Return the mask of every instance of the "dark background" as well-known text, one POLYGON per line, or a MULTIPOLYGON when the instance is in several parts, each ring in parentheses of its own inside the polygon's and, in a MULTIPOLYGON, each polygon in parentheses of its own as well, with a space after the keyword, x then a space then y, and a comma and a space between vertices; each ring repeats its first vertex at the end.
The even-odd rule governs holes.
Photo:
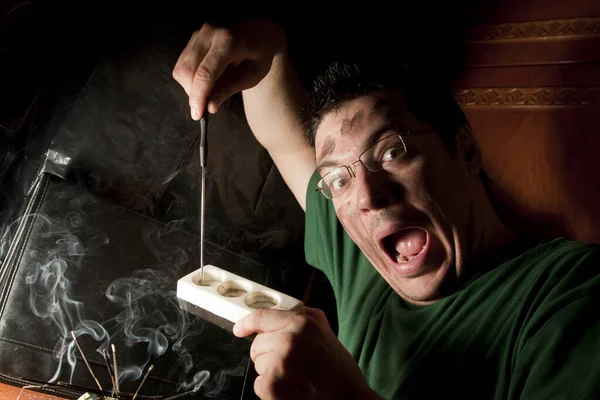
MULTIPOLYGON (((451 81, 460 67, 463 55, 461 35, 475 11, 464 2, 447 5, 399 2, 386 5, 372 2, 355 6, 301 3, 269 5, 258 3, 242 6, 226 2, 127 2, 13 1, 4 4, 0 26, 0 77, 3 105, 0 110, 2 201, 1 215, 5 227, 21 213, 23 189, 30 183, 41 158, 70 112, 88 79, 100 62, 133 63, 132 59, 149 53, 153 44, 160 43, 165 62, 171 69, 192 33, 206 21, 218 24, 253 14, 266 15, 278 21, 287 31, 296 64, 306 85, 331 58, 346 54, 387 54, 391 62, 417 64, 428 70, 433 79, 451 81)), ((237 219, 238 229, 232 229, 228 235, 244 235, 245 251, 255 252, 258 259, 269 259, 279 277, 277 287, 299 297, 303 297, 312 268, 300 271, 294 267, 302 263, 302 212, 291 199, 286 187, 271 196, 275 202, 279 195, 284 205, 274 206, 285 211, 266 220, 259 215, 237 219), (268 223, 277 224, 283 220, 287 233, 266 244, 260 232, 269 230, 268 223)), ((267 168, 253 184, 258 187, 277 172, 245 127, 240 96, 235 96, 224 109, 221 120, 236 120, 236 135, 248 135, 238 149, 252 147, 254 151, 231 151, 238 157, 259 157, 257 163, 267 163, 267 168)), ((156 218, 165 221, 186 218, 186 229, 197 231, 193 205, 180 214, 172 212, 172 197, 165 193, 160 206, 150 212, 156 218)), ((326 308, 335 325, 334 310, 328 285, 319 274, 313 293, 314 305, 326 308)), ((226 165, 219 162, 218 149, 213 146, 209 159, 214 171, 226 165)), ((239 240, 220 233, 211 240, 227 246, 239 240)), ((123 192, 102 195, 118 203, 123 203, 123 192)), ((214 202, 207 207, 219 210, 224 206, 214 202)), ((173 89, 183 96, 183 90, 174 82, 173 89)), ((251 198, 254 194, 237 198, 238 202, 251 198)), ((81 174, 74 179, 86 186, 81 174)), ((227 132, 214 132, 215 136, 232 134, 227 132)), ((240 190, 257 190, 251 185, 240 190)), ((99 89, 95 95, 103 96, 99 89)), ((218 210, 213 218, 219 218, 218 210)), ((89 121, 90 126, 98 122, 89 121)))
MULTIPOLYGON (((408 63, 418 66, 432 81, 450 83, 460 69, 464 53, 461 38, 476 9, 463 3, 441 5, 422 2, 382 4, 374 2, 337 5, 279 3, 275 6, 257 3, 241 6, 227 2, 128 2, 14 1, 2 3, 0 14, 0 261, 4 261, 26 202, 26 191, 44 162, 46 150, 52 149, 73 158, 71 170, 58 174, 72 186, 69 191, 77 194, 78 187, 108 202, 197 237, 199 195, 197 156, 194 144, 199 125, 190 119, 185 92, 169 75, 192 33, 206 21, 217 24, 254 14, 269 16, 281 24, 288 34, 292 54, 305 85, 333 58, 348 55, 366 57, 383 55, 392 65, 408 63)), ((261 269, 255 273, 270 286, 305 301, 308 305, 324 309, 336 331, 335 301, 328 281, 303 261, 303 213, 283 181, 268 154, 253 137, 246 124, 240 96, 236 94, 209 122, 209 153, 207 191, 207 242, 239 257, 258 263, 261 269)))

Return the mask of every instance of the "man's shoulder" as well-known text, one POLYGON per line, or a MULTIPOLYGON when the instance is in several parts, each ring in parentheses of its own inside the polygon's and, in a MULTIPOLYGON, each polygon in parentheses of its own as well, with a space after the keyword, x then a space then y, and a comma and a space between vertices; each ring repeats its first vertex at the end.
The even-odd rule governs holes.
POLYGON ((592 243, 561 238, 520 237, 504 247, 494 250, 479 257, 474 262, 479 263, 484 271, 489 269, 498 271, 497 267, 501 266, 500 270, 507 269, 517 271, 527 271, 534 272, 540 270, 559 270, 567 268, 580 262, 587 264, 591 263, 600 256, 600 245, 592 243))
POLYGON ((567 295, 576 297, 582 295, 586 296, 600 289, 600 245, 586 242, 561 238, 544 241, 523 254, 518 268, 524 273, 525 280, 530 279, 529 283, 534 291, 538 291, 539 295, 553 297, 567 295))
POLYGON ((549 300, 585 286, 590 291, 596 291, 600 286, 600 245, 562 238, 545 239, 535 238, 521 238, 489 258, 481 260, 485 265, 481 275, 474 280, 477 284, 504 290, 513 291, 513 295, 536 302, 549 300))
POLYGON ((559 269, 563 267, 567 268, 582 263, 586 265, 593 261, 597 261, 600 256, 600 244, 591 243, 582 241, 568 239, 561 237, 543 241, 530 249, 524 256, 532 260, 544 261, 550 265, 554 266, 559 269))
POLYGON ((519 330, 519 338, 512 367, 511 387, 518 388, 517 398, 598 398, 599 385, 597 385, 598 367, 593 360, 599 349, 597 333, 600 328, 599 310, 597 301, 600 288, 600 245, 565 239, 554 239, 538 247, 538 256, 541 266, 533 269, 535 280, 531 281, 527 288, 525 300, 521 308, 515 307, 514 315, 523 317, 519 330))

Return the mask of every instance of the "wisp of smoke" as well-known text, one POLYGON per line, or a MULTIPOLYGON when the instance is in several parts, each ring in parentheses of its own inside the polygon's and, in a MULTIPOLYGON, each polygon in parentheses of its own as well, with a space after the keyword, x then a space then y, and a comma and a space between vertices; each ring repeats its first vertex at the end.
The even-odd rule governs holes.
MULTIPOLYGON (((76 236, 61 230, 55 247, 48 250, 43 264, 38 262, 32 272, 26 276, 26 284, 30 286, 30 308, 35 315, 41 318, 48 324, 54 326, 59 333, 60 338, 54 349, 54 355, 58 362, 57 370, 49 382, 54 382, 59 376, 65 356, 71 368, 71 378, 74 370, 75 361, 74 346, 70 334, 72 328, 78 334, 89 334, 97 340, 108 339, 108 335, 102 326, 94 321, 85 320, 83 312, 83 303, 72 299, 70 295, 71 284, 66 275, 68 268, 79 267, 76 261, 80 261, 83 251, 81 244, 76 236)), ((51 220, 46 220, 47 224, 52 225, 51 220)))
MULTIPOLYGON (((175 278, 169 274, 169 269, 159 267, 168 263, 171 267, 188 262, 185 250, 159 242, 160 233, 154 228, 146 230, 143 234, 145 243, 158 260, 159 268, 138 269, 130 275, 119 278, 110 283, 106 289, 105 294, 111 306, 117 310, 113 317, 102 322, 86 319, 82 302, 73 299, 69 270, 80 270, 86 253, 94 254, 110 242, 106 234, 98 234, 88 241, 87 249, 72 229, 63 229, 65 222, 71 227, 83 224, 81 216, 76 213, 68 213, 60 223, 39 215, 44 225, 41 234, 54 242, 54 246, 48 250, 39 248, 33 251, 37 252, 46 251, 45 255, 26 278, 26 282, 29 287, 31 311, 58 332, 59 336, 53 352, 58 364, 50 382, 56 382, 67 364, 70 368, 71 382, 77 361, 76 355, 77 349, 70 333, 72 329, 76 337, 87 336, 100 343, 96 351, 107 350, 118 334, 128 347, 135 346, 144 350, 145 358, 141 363, 118 366, 119 385, 126 381, 139 379, 153 357, 163 356, 169 348, 179 356, 172 367, 172 375, 177 376, 179 389, 198 389, 208 381, 210 374, 207 370, 193 371, 195 361, 184 343, 185 338, 194 340, 201 332, 197 325, 191 329, 190 315, 179 307, 175 290, 169 290, 175 278), (188 382, 191 373, 194 377, 188 382)), ((217 383, 218 390, 224 389, 222 372, 217 383)))

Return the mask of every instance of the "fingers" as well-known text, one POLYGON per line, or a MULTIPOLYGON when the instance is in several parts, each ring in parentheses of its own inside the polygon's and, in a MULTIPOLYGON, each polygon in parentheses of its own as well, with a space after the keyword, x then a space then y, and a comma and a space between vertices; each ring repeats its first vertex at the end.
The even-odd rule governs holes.
POLYGON ((254 393, 262 400, 288 398, 290 397, 285 397, 277 396, 282 394, 282 386, 280 382, 282 376, 272 369, 270 355, 262 355, 255 363, 255 368, 259 376, 256 377, 254 383, 254 393))
POLYGON ((254 339, 250 349, 250 355, 258 375, 254 387, 255 393, 262 399, 305 399, 310 397, 307 393, 316 382, 318 366, 314 361, 323 361, 317 357, 323 356, 324 342, 327 336, 318 335, 322 330, 318 324, 328 324, 325 315, 321 310, 305 307, 307 313, 295 311, 286 311, 266 309, 259 309, 241 319, 234 327, 234 333, 238 336, 254 333, 258 333, 254 339))
POLYGON ((291 400, 299 398, 307 398, 305 397, 299 397, 293 392, 298 391, 291 388, 279 377, 273 374, 268 374, 266 375, 261 375, 256 378, 254 384, 254 390, 256 395, 262 400, 278 400, 282 399, 291 400))
POLYGON ((226 29, 215 28, 208 24, 204 24, 201 29, 193 34, 188 44, 181 54, 173 71, 173 77, 184 89, 189 97, 191 115, 194 120, 199 120, 203 115, 207 105, 207 100, 214 86, 230 63, 234 40, 231 32, 226 29))
POLYGON ((179 57, 172 73, 173 77, 183 88, 188 96, 190 95, 194 76, 199 64, 206 54, 211 44, 206 42, 198 32, 191 36, 191 38, 179 57))
POLYGON ((194 120, 199 120, 207 110, 213 114, 228 98, 241 91, 256 86, 270 71, 275 54, 285 50, 285 34, 278 26, 262 19, 250 19, 252 20, 225 27, 216 27, 206 22, 199 31, 195 32, 179 58, 172 75, 183 87, 189 97, 190 113, 194 120))
POLYGON ((277 400, 284 399, 289 400, 315 398, 314 396, 307 396, 306 390, 303 385, 306 384, 295 379, 290 379, 290 381, 274 374, 269 373, 265 375, 260 375, 255 379, 254 386, 254 393, 262 400, 277 400))
POLYGON ((237 337, 244 337, 254 333, 274 332, 285 328, 292 324, 298 325, 302 325, 305 323, 306 315, 295 311, 287 311, 264 309, 258 309, 240 320, 234 325, 233 332, 237 337))
POLYGON ((319 324, 321 327, 325 327, 331 330, 331 327, 327 318, 325 314, 321 309, 304 306, 304 312, 308 315, 315 319, 319 324))
POLYGON ((268 332, 266 333, 262 333, 257 335, 253 341, 250 350, 250 356, 253 361, 256 362, 256 359, 262 355, 272 352, 279 345, 279 341, 278 334, 274 332, 268 332))
POLYGON ((273 364, 272 357, 272 353, 267 353, 259 356, 254 360, 253 360, 256 371, 258 375, 264 375, 271 371, 272 373, 273 364))
POLYGON ((216 113, 219 107, 228 99, 233 95, 241 91, 252 87, 259 83, 262 76, 257 63, 244 62, 237 66, 227 68, 219 80, 216 82, 210 95, 207 108, 212 113, 216 113))
POLYGON ((225 70, 230 61, 230 45, 227 41, 222 43, 216 36, 208 51, 195 72, 191 86, 189 97, 192 118, 197 120, 201 118, 207 105, 207 100, 215 84, 225 70))
POLYGON ((269 379, 263 376, 259 376, 255 379, 254 384, 254 391, 257 396, 262 400, 267 400, 272 398, 268 383, 269 379))

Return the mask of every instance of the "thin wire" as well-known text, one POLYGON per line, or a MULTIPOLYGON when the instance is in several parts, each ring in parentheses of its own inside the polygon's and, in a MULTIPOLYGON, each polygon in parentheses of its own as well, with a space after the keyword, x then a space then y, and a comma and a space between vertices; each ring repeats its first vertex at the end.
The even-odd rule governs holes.
POLYGON ((204 282, 204 230, 205 220, 204 222, 205 214, 205 190, 206 170, 208 147, 207 128, 208 120, 205 114, 200 120, 200 129, 199 152, 199 163, 201 171, 201 183, 200 216, 200 258, 201 282, 204 282))
POLYGON ((100 390, 104 390, 103 389, 99 381, 93 371, 82 349, 79 344, 73 331, 71 331, 71 335, 76 346, 83 359, 88 370, 92 376, 97 385, 100 390))
POLYGON ((34 388, 38 388, 41 386, 37 386, 30 385, 26 386, 23 386, 20 391, 18 397, 17 395, 17 400, 19 400, 20 399, 22 394, 23 394, 23 389, 24 391, 26 387, 27 389, 34 388))
POLYGON ((201 194, 200 227, 200 258, 201 278, 201 282, 204 282, 204 230, 205 208, 205 167, 201 167, 201 194))
POLYGON ((114 373, 115 393, 118 399, 120 390, 119 388, 118 365, 117 367, 116 350, 114 344, 111 344, 112 354, 113 359, 114 373))
POLYGON ((132 400, 135 400, 138 394, 138 393, 144 384, 149 374, 152 370, 154 367, 154 365, 150 365, 145 374, 133 397, 132 400))
POLYGON ((103 348, 102 352, 101 352, 105 362, 106 367, 108 371, 110 378, 111 378, 112 388, 116 395, 116 387, 114 378, 113 374, 109 361, 108 354, 105 348, 104 350, 103 348))
POLYGON ((179 394, 163 399, 164 400, 173 400, 178 399, 185 396, 196 393, 199 389, 199 388, 197 389, 193 389, 189 391, 179 394))

